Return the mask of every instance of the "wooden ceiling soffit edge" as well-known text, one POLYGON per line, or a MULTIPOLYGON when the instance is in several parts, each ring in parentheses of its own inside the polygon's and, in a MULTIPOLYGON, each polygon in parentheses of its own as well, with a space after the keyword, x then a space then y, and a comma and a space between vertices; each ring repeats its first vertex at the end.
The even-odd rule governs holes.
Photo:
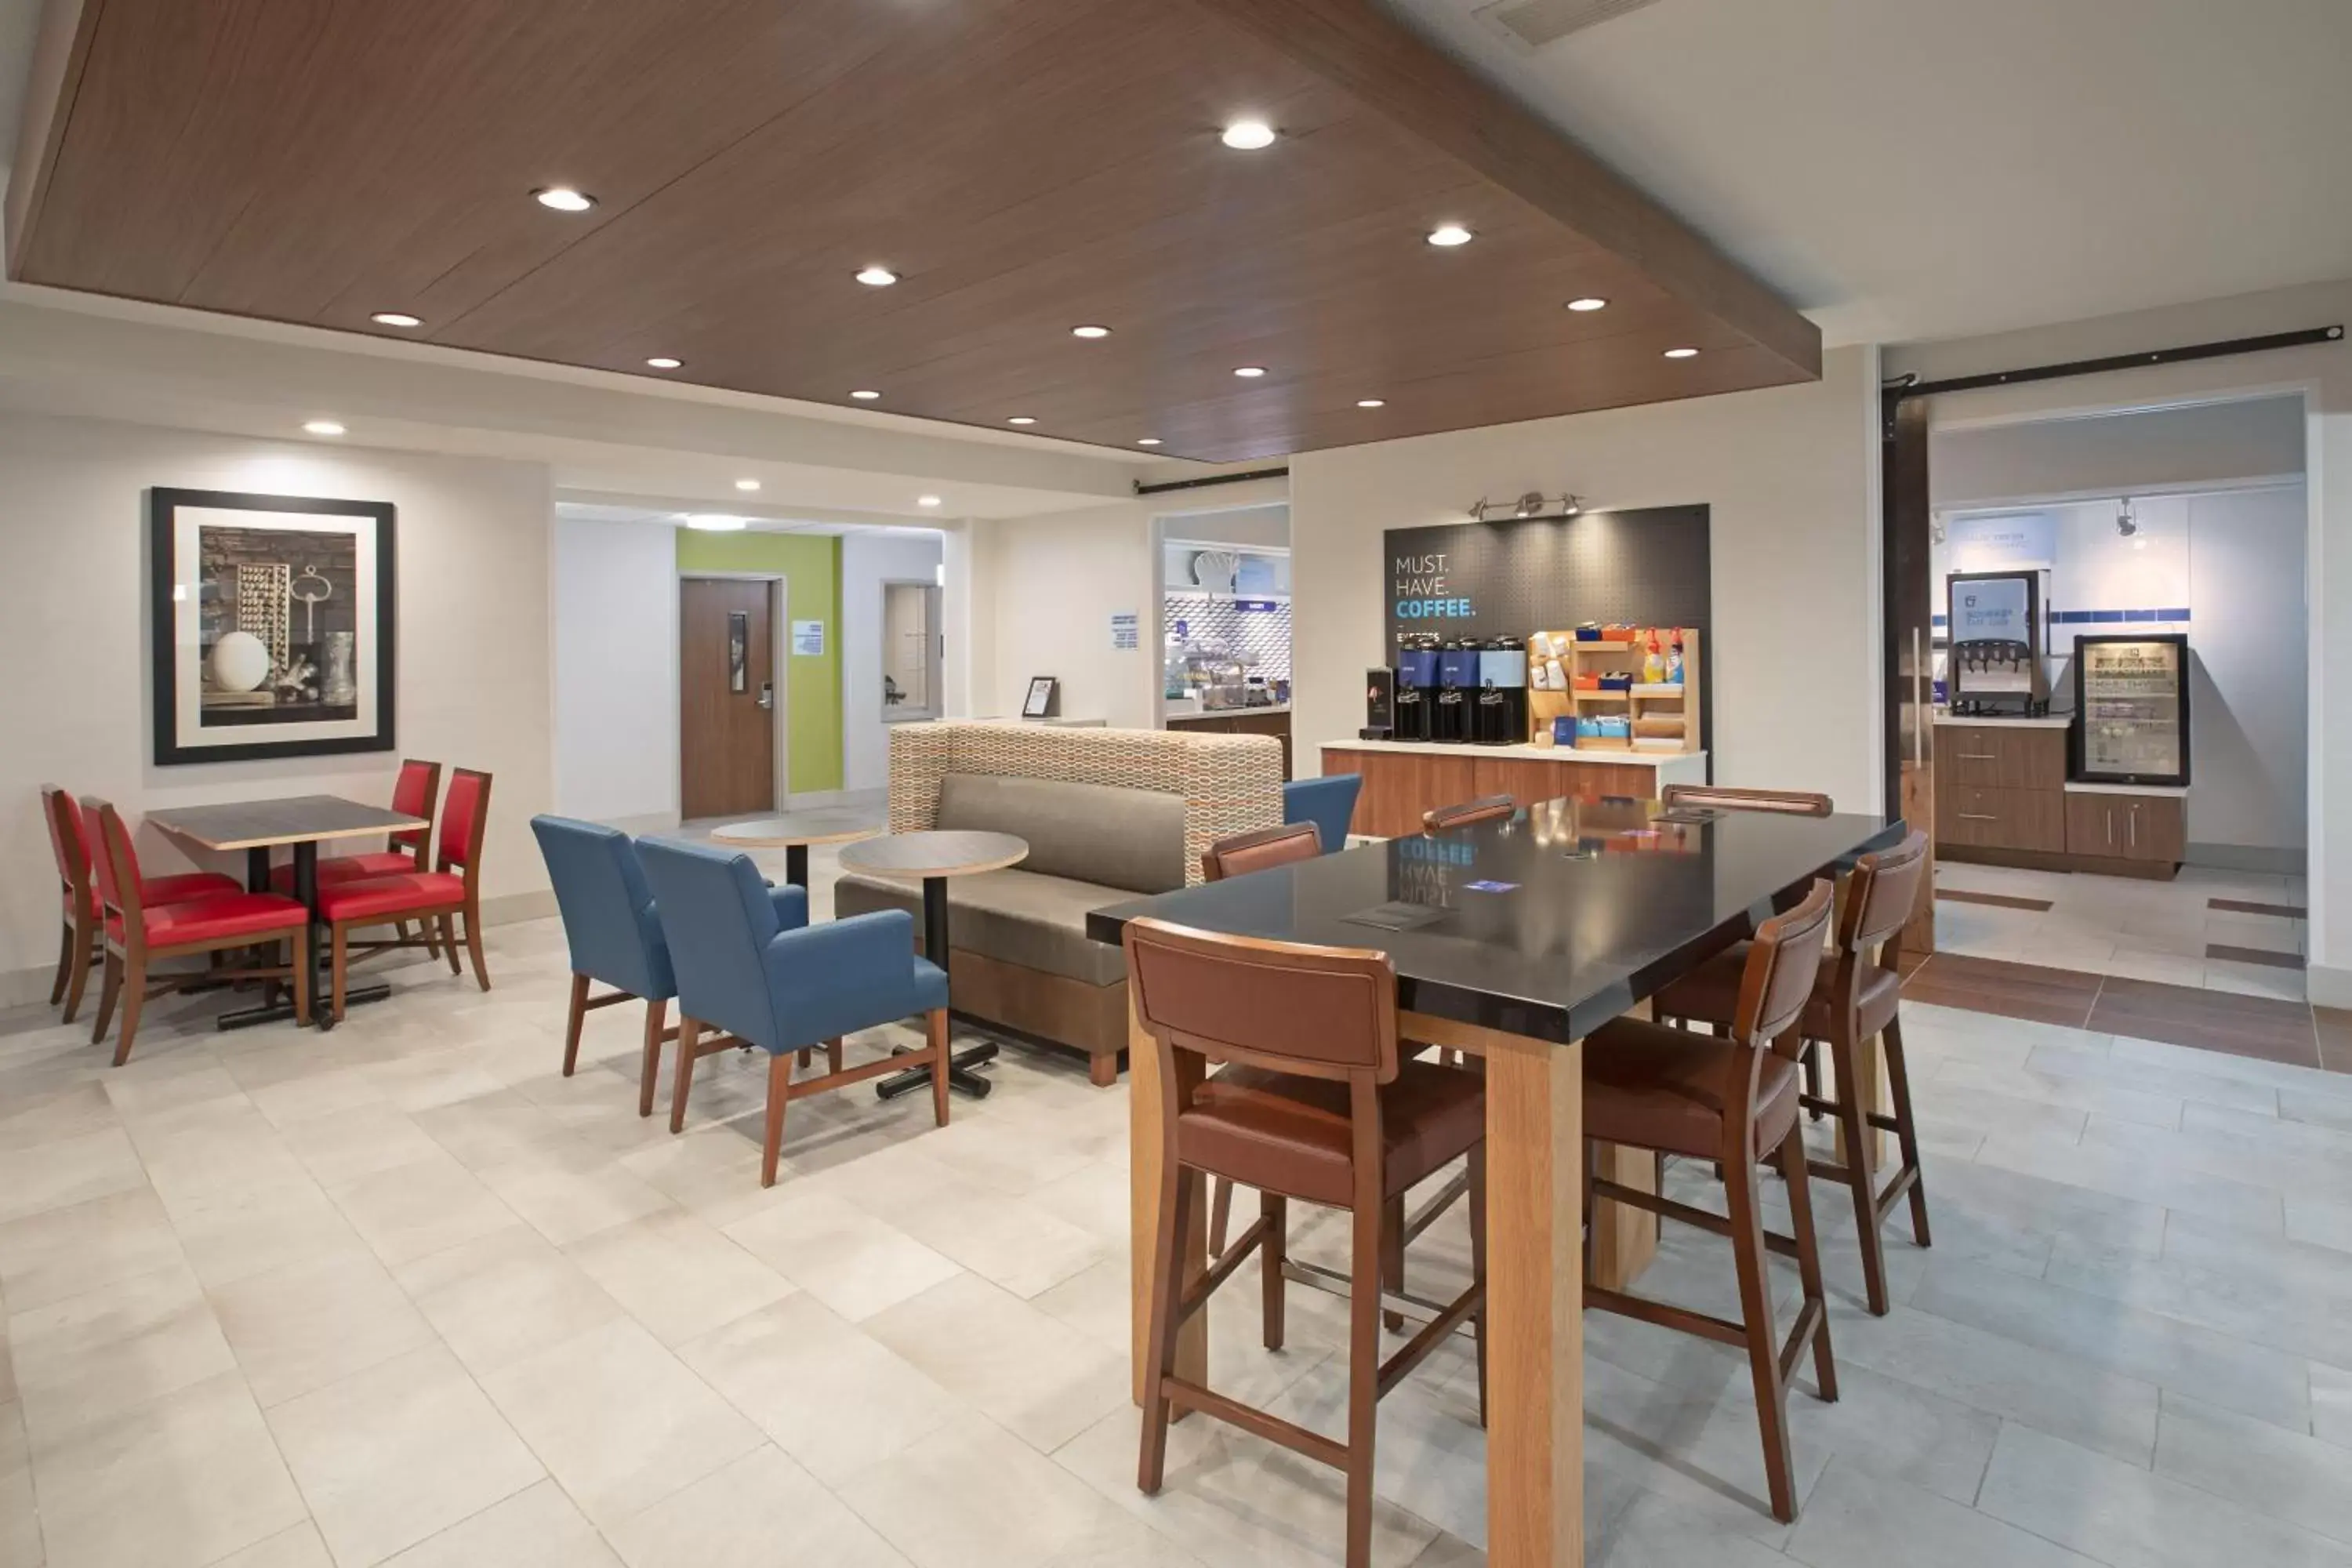
POLYGON ((37 217, 37 208, 54 167, 104 0, 44 0, 20 109, 15 157, 5 196, 5 258, 8 275, 16 276, 19 250, 37 217))
POLYGON ((1484 83, 1370 0, 1192 0, 1313 72, 1358 101, 1589 240, 1627 260, 1691 308, 1703 310, 1814 380, 1822 374, 1821 330, 1693 229, 1518 103, 1484 83))

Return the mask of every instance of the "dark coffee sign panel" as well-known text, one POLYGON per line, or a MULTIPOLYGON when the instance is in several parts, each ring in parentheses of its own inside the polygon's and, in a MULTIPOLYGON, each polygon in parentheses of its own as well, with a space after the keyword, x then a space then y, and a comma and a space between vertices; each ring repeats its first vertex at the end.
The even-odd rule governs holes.
POLYGON ((1526 637, 1534 631, 1569 629, 1585 622, 1709 629, 1710 576, 1709 508, 1702 505, 1591 513, 1562 521, 1468 522, 1386 531, 1391 648, 1402 637, 1421 632, 1444 637, 1526 637))

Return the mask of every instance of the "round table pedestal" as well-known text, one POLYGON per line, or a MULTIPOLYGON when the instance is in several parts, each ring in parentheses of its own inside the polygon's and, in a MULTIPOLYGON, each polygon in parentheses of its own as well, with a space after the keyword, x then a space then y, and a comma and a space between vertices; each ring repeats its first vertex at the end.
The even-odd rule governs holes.
MULTIPOLYGON (((948 952, 948 878, 935 877, 923 879, 925 955, 945 971, 948 952)), ((950 1054, 950 1088, 975 1099, 985 1099, 993 1084, 972 1070, 998 1057, 999 1047, 994 1042, 984 1042, 950 1054)), ((931 1069, 926 1066, 881 1079, 877 1087, 877 1097, 887 1100, 929 1085, 931 1069)))

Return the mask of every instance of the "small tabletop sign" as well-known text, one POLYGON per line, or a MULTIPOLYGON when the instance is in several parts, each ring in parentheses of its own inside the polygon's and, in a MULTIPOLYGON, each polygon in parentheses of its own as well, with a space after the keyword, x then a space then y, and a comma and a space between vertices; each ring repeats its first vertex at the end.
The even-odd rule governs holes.
POLYGON ((823 657, 825 652, 825 622, 819 620, 793 620, 792 625, 792 650, 794 657, 823 657))
POLYGON ((1029 719, 1058 717, 1058 679, 1050 677, 1032 678, 1024 704, 1021 716, 1029 719))

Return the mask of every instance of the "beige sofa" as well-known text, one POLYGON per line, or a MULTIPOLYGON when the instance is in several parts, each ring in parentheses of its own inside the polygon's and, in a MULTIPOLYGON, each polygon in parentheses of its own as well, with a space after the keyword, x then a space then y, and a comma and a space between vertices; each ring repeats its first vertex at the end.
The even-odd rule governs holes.
MULTIPOLYGON (((1084 923, 1089 910, 1199 881, 1201 852, 1218 837, 1281 821, 1281 751, 1267 737, 948 722, 896 726, 890 736, 889 825, 894 833, 939 828, 1006 832, 1028 841, 1031 854, 1020 866, 950 880, 950 975, 954 1009, 979 1023, 1087 1053, 1094 1083, 1112 1084, 1129 1035, 1125 973, 1120 951, 1088 939, 1084 923)), ((882 909, 906 909, 920 922, 920 884, 845 873, 834 887, 835 912, 844 917, 882 909)))

